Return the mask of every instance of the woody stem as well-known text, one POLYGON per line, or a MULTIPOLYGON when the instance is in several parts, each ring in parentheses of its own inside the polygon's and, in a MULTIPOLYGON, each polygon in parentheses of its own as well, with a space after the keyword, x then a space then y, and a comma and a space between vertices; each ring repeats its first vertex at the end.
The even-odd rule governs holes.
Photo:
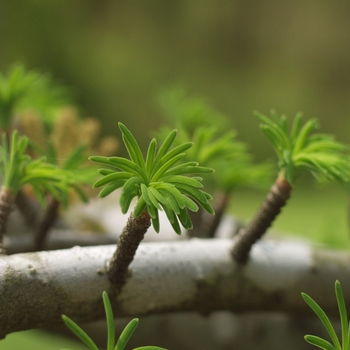
POLYGON ((6 232, 8 219, 9 215, 13 209, 13 206, 15 201, 16 195, 12 194, 9 190, 9 189, 2 187, 0 193, 0 254, 6 254, 6 252, 4 248, 3 247, 3 237, 6 232))
POLYGON ((236 262, 244 265, 248 260, 250 251, 254 243, 258 241, 272 224, 290 197, 292 188, 290 184, 283 176, 279 176, 275 182, 256 215, 247 227, 236 236, 235 244, 232 250, 232 255, 236 262))
POLYGON ((35 238, 35 250, 39 251, 44 249, 45 241, 47 236, 50 229, 54 224, 57 219, 58 215, 58 211, 60 203, 58 200, 53 197, 51 197, 49 202, 44 213, 38 228, 35 238))
POLYGON ((109 279, 114 284, 118 291, 120 291, 128 275, 129 266, 133 259, 137 249, 144 236, 151 224, 151 218, 148 212, 144 211, 137 219, 132 212, 121 234, 118 241, 116 250, 110 261, 108 272, 109 279))

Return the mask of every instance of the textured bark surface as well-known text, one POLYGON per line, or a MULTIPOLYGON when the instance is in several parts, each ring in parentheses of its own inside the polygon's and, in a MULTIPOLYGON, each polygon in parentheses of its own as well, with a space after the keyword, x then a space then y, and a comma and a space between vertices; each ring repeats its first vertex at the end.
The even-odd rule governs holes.
POLYGON ((21 254, 0 257, 0 339, 11 332, 60 324, 62 312, 78 323, 105 319, 101 295, 104 290, 110 295, 115 317, 133 317, 151 314, 163 314, 177 312, 195 311, 205 315, 218 310, 225 310, 235 312, 282 311, 292 314, 300 315, 305 314, 314 315, 299 294, 305 292, 313 297, 330 316, 339 317, 334 290, 335 279, 340 279, 346 303, 350 305, 350 256, 349 252, 322 250, 303 243, 263 240, 254 245, 249 262, 243 266, 233 263, 231 255, 232 239, 193 239, 189 241, 156 243, 142 243, 131 265, 133 272, 119 295, 115 296, 113 287, 108 278, 105 267, 115 248, 115 245, 83 248, 77 247, 65 250, 21 254))
POLYGON ((151 224, 151 218, 147 211, 143 211, 139 217, 135 218, 132 212, 119 238, 116 251, 114 253, 109 265, 108 273, 110 280, 115 285, 117 292, 121 289, 128 275, 129 266, 133 259, 137 249, 144 237, 144 236, 151 224))
POLYGON ((13 209, 14 201, 15 201, 15 197, 8 189, 4 188, 2 188, 0 192, 0 255, 2 254, 6 254, 6 252, 4 248, 3 247, 3 235, 6 233, 7 223, 9 215, 13 209))
POLYGON ((35 250, 39 251, 44 249, 45 242, 49 231, 52 228, 56 221, 58 217, 58 212, 60 204, 58 200, 53 197, 51 197, 40 223, 35 237, 35 250))
POLYGON ((282 210, 290 196, 292 187, 286 179, 282 177, 279 177, 271 188, 266 198, 255 216, 248 226, 239 233, 236 238, 236 243, 232 251, 233 257, 237 263, 245 264, 248 260, 250 251, 254 243, 258 241, 272 224, 274 220, 282 210))

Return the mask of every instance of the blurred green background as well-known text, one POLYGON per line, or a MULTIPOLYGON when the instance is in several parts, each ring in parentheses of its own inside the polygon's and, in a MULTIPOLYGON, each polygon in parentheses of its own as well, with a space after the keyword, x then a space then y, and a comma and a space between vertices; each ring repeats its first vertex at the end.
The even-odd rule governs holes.
MULTIPOLYGON (((50 72, 57 81, 72 87, 85 115, 98 117, 102 121, 104 134, 119 134, 116 122, 121 121, 128 125, 145 146, 150 135, 164 120, 157 102, 157 95, 162 89, 177 85, 185 87, 190 95, 203 97, 215 108, 229 116, 231 123, 239 132, 239 139, 248 143, 257 160, 274 159, 273 151, 259 129, 253 110, 267 114, 272 108, 291 117, 301 110, 307 118, 315 117, 319 119, 322 132, 334 133, 341 142, 350 143, 350 1, 331 2, 323 0, 295 1, 209 0, 173 1, 150 0, 146 1, 68 0, 51 1, 43 0, 0 1, 0 70, 4 73, 13 62, 23 62, 28 67, 50 72)), ((339 187, 310 185, 310 178, 300 180, 288 205, 274 227, 282 232, 295 234, 308 239, 316 239, 337 248, 350 248, 347 224, 347 192, 339 187)), ((232 211, 243 220, 249 219, 264 197, 264 192, 239 191, 232 199, 232 211)), ((11 349, 4 340, 0 349, 11 349)))
POLYGON ((51 72, 56 79, 76 89, 78 102, 84 107, 86 114, 102 118, 105 132, 117 132, 117 121, 140 126, 134 133, 143 138, 163 120, 155 96, 162 88, 178 84, 183 85, 193 95, 203 96, 216 108, 231 117, 232 123, 239 131, 241 139, 250 143, 259 159, 271 155, 266 141, 261 135, 252 111, 257 110, 267 114, 272 107, 291 116, 301 110, 306 117, 318 117, 323 130, 336 134, 341 141, 349 142, 350 78, 350 3, 346 1, 331 2, 325 1, 243 1, 181 0, 169 2, 154 0, 143 1, 69 0, 52 1, 42 0, 15 0, 0 2, 0 70, 4 70, 15 61, 24 62, 27 66, 51 72))

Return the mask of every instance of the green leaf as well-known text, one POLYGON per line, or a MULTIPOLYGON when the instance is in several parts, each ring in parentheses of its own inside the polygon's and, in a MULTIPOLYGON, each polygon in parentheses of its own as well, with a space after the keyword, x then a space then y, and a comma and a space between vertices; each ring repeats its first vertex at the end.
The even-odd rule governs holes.
POLYGON ((185 202, 185 206, 190 210, 194 212, 196 212, 200 209, 199 208, 196 203, 189 198, 190 197, 184 196, 185 202))
POLYGON ((172 225, 177 221, 175 213, 173 209, 169 206, 164 204, 164 205, 161 206, 163 207, 165 214, 166 212, 166 215, 168 219, 172 225))
MULTIPOLYGON (((182 209, 185 207, 185 203, 184 196, 176 187, 175 185, 164 183, 160 184, 157 184, 156 188, 160 190, 164 190, 168 192, 173 196, 176 201, 178 207, 182 209)), ((165 194, 163 193, 165 192, 161 191, 162 194, 165 194)))
POLYGON ((190 217, 186 208, 181 210, 180 211, 180 215, 179 213, 178 217, 182 225, 185 229, 192 229, 193 227, 193 225, 190 217))
POLYGON ((18 143, 18 148, 17 152, 21 153, 19 154, 24 154, 27 148, 28 144, 28 138, 26 137, 21 137, 18 143))
POLYGON ((294 182, 295 174, 295 162, 293 162, 290 151, 289 150, 285 150, 283 153, 283 155, 284 163, 283 168, 285 168, 285 177, 291 186, 293 186, 294 182))
POLYGON ((80 146, 75 148, 65 161, 62 166, 63 169, 68 170, 77 168, 80 164, 86 160, 86 158, 84 154, 86 150, 86 146, 80 146))
POLYGON ((316 119, 309 119, 304 125, 297 136, 295 140, 293 152, 293 156, 298 154, 305 145, 307 138, 311 132, 317 128, 317 123, 316 119))
POLYGON ((151 217, 151 219, 155 219, 156 220, 158 216, 158 210, 152 205, 148 205, 146 204, 147 211, 151 217))
POLYGON ((129 209, 131 202, 132 201, 134 197, 138 196, 138 192, 137 191, 126 194, 122 193, 119 199, 120 207, 121 205, 121 210, 123 214, 126 214, 129 209))
POLYGON ((141 168, 145 170, 145 164, 143 156, 139 146, 136 140, 128 128, 123 124, 119 122, 118 125, 121 131, 122 131, 124 143, 126 147, 131 159, 135 163, 141 168))
MULTIPOLYGON (((71 187, 78 196, 82 202, 86 203, 90 200, 89 199, 83 190, 77 185, 73 185, 75 184, 71 185, 71 187)), ((67 204, 68 206, 68 202, 67 200, 67 204)), ((68 195, 67 198, 68 200, 68 195)))
POLYGON ((133 174, 138 175, 147 180, 147 177, 144 170, 136 164, 131 161, 131 160, 120 157, 110 157, 96 156, 92 156, 88 158, 88 159, 95 162, 108 165, 123 171, 133 173, 133 174))
POLYGON ((341 347, 335 331, 329 319, 325 313, 322 309, 311 297, 304 293, 302 293, 302 296, 304 300, 308 305, 316 314, 323 324, 331 338, 334 344, 337 349, 341 349, 341 347))
POLYGON ((327 341, 319 337, 311 335, 306 335, 304 338, 307 342, 315 346, 325 350, 337 350, 337 348, 335 347, 327 341))
POLYGON ((151 191, 149 187, 147 189, 147 193, 150 200, 153 206, 158 209, 161 210, 161 208, 159 204, 156 196, 154 196, 152 190, 151 191))
POLYGON ((136 177, 132 177, 126 181, 123 187, 122 193, 127 196, 128 195, 136 191, 139 192, 138 190, 143 183, 143 179, 141 177, 135 176, 136 177))
POLYGON ((160 227, 159 219, 158 210, 156 210, 156 215, 153 217, 151 217, 152 224, 154 228, 154 230, 158 233, 159 233, 160 227))
POLYGON ((173 130, 166 138, 160 148, 158 152, 154 161, 155 164, 167 153, 173 143, 175 139, 177 134, 177 130, 173 130))
POLYGON ((340 143, 333 140, 314 140, 304 147, 302 151, 304 153, 310 153, 323 151, 336 153, 336 152, 345 150, 346 146, 340 143))
POLYGON ((283 140, 279 139, 272 130, 268 127, 264 125, 261 125, 260 127, 263 132, 272 145, 279 158, 282 158, 283 140))
POLYGON ((113 166, 117 167, 122 170, 133 173, 134 174, 140 176, 147 182, 147 176, 143 168, 141 168, 137 163, 136 165, 133 161, 120 157, 109 157, 110 162, 111 161, 113 166))
POLYGON ((109 299, 107 293, 104 291, 102 295, 106 315, 107 327, 107 350, 113 350, 114 348, 115 338, 115 334, 114 317, 111 304, 109 299))
POLYGON ((132 350, 167 350, 167 349, 155 346, 143 346, 141 347, 135 348, 132 350))
POLYGON ((163 208, 169 221, 175 232, 179 235, 181 235, 181 228, 180 228, 178 220, 172 209, 165 205, 163 205, 163 208))
POLYGON ((114 350, 124 350, 132 335, 136 329, 138 325, 139 321, 139 319, 135 318, 134 319, 130 321, 124 329, 119 338, 116 345, 114 350))
POLYGON ((116 167, 115 163, 110 160, 110 157, 100 156, 91 156, 87 158, 94 162, 95 162, 112 166, 116 167))
POLYGON ((268 138, 273 143, 276 150, 278 149, 277 145, 279 145, 283 148, 288 148, 292 145, 290 145, 290 141, 288 136, 281 126, 281 121, 279 120, 272 121, 272 120, 257 112, 255 112, 255 115, 265 123, 260 126, 263 131, 268 138))
POLYGON ((193 167, 193 168, 198 166, 199 164, 198 162, 192 161, 190 162, 186 162, 173 167, 171 170, 172 171, 178 171, 178 173, 176 174, 171 174, 174 175, 181 175, 183 170, 185 174, 188 167, 193 167))
POLYGON ((181 158, 186 154, 182 153, 169 160, 161 166, 157 172, 152 176, 150 181, 153 182, 157 182, 165 172, 181 159, 181 158))
POLYGON ((179 175, 170 175, 172 176, 168 176, 162 177, 162 181, 175 184, 183 184, 198 188, 203 188, 203 184, 199 181, 203 181, 202 180, 201 178, 197 178, 195 179, 190 177, 179 175))
POLYGON ((125 180, 130 179, 133 175, 133 174, 125 172, 114 172, 114 173, 107 175, 98 180, 93 184, 93 188, 97 188, 107 184, 113 181, 121 180, 125 180))
POLYGON ((141 192, 144 200, 147 205, 148 206, 152 206, 152 203, 149 197, 148 191, 147 190, 147 186, 143 184, 141 184, 140 189, 141 187, 141 192))
POLYGON ((279 117, 275 110, 272 110, 271 112, 272 118, 274 118, 276 122, 279 122, 280 126, 283 131, 285 135, 288 135, 288 131, 287 118, 285 115, 282 115, 279 117))
POLYGON ((337 280, 335 283, 335 290, 337 302, 339 310, 341 324, 342 334, 342 343, 343 349, 348 349, 349 346, 348 341, 348 334, 349 326, 347 312, 344 298, 341 286, 339 281, 337 280))
POLYGON ((155 165, 157 168, 157 166, 161 166, 173 158, 181 154, 186 152, 188 149, 192 147, 193 143, 191 142, 186 142, 174 148, 163 156, 155 165))
POLYGON ((149 188, 148 186, 148 191, 152 193, 151 194, 155 197, 158 202, 163 204, 167 202, 166 199, 156 188, 152 187, 152 185, 151 183, 149 188))
POLYGON ((291 130, 290 134, 290 138, 294 144, 294 141, 297 137, 300 132, 301 128, 302 115, 301 113, 297 113, 294 119, 291 130))
POLYGON ((134 211, 134 215, 136 218, 140 216, 142 212, 146 209, 147 206, 144 198, 143 195, 141 195, 135 207, 134 211))
POLYGON ((199 190, 198 189, 188 185, 178 183, 177 186, 177 188, 181 190, 183 192, 189 195, 194 199, 200 203, 208 203, 207 197, 205 196, 203 191, 199 190))
POLYGON ((104 176, 107 175, 111 174, 115 172, 115 170, 109 169, 100 169, 96 170, 99 171, 97 172, 104 176))
MULTIPOLYGON (((181 159, 184 156, 186 151, 192 143, 184 143, 167 154, 159 161, 156 163, 151 174, 152 177, 164 164, 165 164, 177 156, 181 155, 182 156, 177 159, 181 159), (179 152, 182 151, 184 152, 179 152)), ((176 167, 180 167, 180 169, 189 165, 195 166, 199 164, 196 162, 186 162, 188 163, 178 165, 178 166, 173 168, 179 169, 176 167)))
POLYGON ((90 350, 99 350, 98 348, 91 338, 73 321, 68 317, 64 315, 62 315, 62 318, 67 327, 78 337, 88 346, 90 350))
MULTIPOLYGON (((180 212, 180 208, 178 204, 178 203, 174 197, 168 190, 164 189, 159 189, 159 191, 163 196, 166 200, 166 203, 162 203, 163 208, 165 206, 166 206, 177 214, 181 213, 180 212)), ((185 197, 184 195, 183 197, 185 197)))
POLYGON ((146 158, 146 172, 148 176, 150 176, 152 169, 153 164, 156 154, 157 143, 156 139, 152 139, 152 140, 149 145, 146 158))

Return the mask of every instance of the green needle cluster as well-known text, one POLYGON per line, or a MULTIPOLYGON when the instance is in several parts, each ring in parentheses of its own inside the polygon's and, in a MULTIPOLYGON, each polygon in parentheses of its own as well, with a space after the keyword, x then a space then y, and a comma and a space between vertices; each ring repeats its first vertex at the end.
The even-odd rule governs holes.
MULTIPOLYGON (((55 148, 52 142, 48 142, 47 151, 41 148, 33 142, 30 142, 30 146, 36 153, 41 155, 50 164, 63 172, 66 172, 71 175, 69 186, 79 197, 83 202, 87 202, 88 199, 81 187, 82 184, 90 184, 96 178, 95 174, 96 170, 90 167, 86 167, 87 158, 85 154, 86 150, 86 146, 79 146, 72 150, 72 151, 62 162, 58 162, 59 159, 55 148)), ((62 192, 60 203, 61 202, 65 208, 68 204, 68 191, 62 192)))
POLYGON ((336 180, 342 182, 347 182, 350 180, 349 176, 350 166, 349 157, 344 152, 347 146, 334 140, 333 136, 328 134, 310 134, 318 128, 317 119, 310 119, 303 126, 301 114, 297 114, 294 119, 290 132, 288 129, 287 121, 284 115, 280 117, 272 110, 271 119, 257 112, 255 114, 263 123, 260 127, 273 146, 277 154, 279 161, 279 166, 283 175, 292 186, 297 171, 305 169, 310 171, 314 175, 317 180, 336 180))
POLYGON ((40 112, 43 118, 51 118, 55 109, 56 108, 71 102, 68 90, 60 86, 53 84, 52 77, 33 70, 28 70, 21 64, 15 64, 10 69, 7 75, 0 74, 0 128, 8 129, 14 116, 14 113, 27 108, 40 112))
POLYGON ((336 298, 339 310, 341 327, 341 336, 342 334, 341 344, 336 333, 327 315, 322 309, 310 296, 305 293, 302 293, 302 297, 307 304, 315 313, 319 318, 326 329, 334 345, 333 345, 328 341, 317 336, 311 335, 306 335, 305 340, 309 343, 319 348, 326 350, 350 350, 350 333, 349 322, 347 314, 345 302, 341 286, 338 280, 335 283, 335 290, 336 298))
MULTIPOLYGON (((130 321, 124 329, 118 339, 115 345, 115 329, 113 312, 112 307, 110 301, 106 292, 103 292, 102 296, 106 315, 107 327, 107 350, 124 350, 131 337, 138 326, 139 320, 136 318, 130 321)), ((62 318, 67 327, 78 337, 87 345, 90 350, 99 350, 99 349, 92 339, 73 321, 68 317, 66 315, 62 315, 62 318)), ((133 349, 136 350, 167 350, 160 347, 154 346, 144 346, 133 349)), ((69 350, 67 349, 61 349, 64 350, 69 350)))
POLYGON ((39 199, 44 200, 45 193, 50 193, 55 197, 60 196, 60 192, 66 192, 69 186, 69 182, 74 180, 69 179, 69 174, 57 168, 52 164, 46 163, 44 158, 33 160, 29 155, 25 154, 28 143, 28 138, 24 136, 19 137, 17 131, 13 131, 10 144, 5 133, 2 137, 2 143, 0 147, 0 172, 2 175, 2 188, 7 190, 15 196, 20 188, 26 184, 30 184, 33 188, 39 199))
POLYGON ((202 190, 202 177, 189 177, 189 175, 213 172, 213 169, 199 166, 198 162, 192 161, 176 165, 185 155, 186 151, 194 145, 190 142, 185 142, 171 149, 177 134, 176 129, 170 133, 157 151, 157 139, 151 140, 145 160, 139 146, 133 135, 123 124, 119 122, 119 127, 122 133, 122 137, 130 158, 93 156, 88 159, 111 167, 98 170, 103 177, 94 183, 93 188, 105 186, 100 193, 100 197, 104 197, 121 187, 120 205, 123 213, 127 212, 133 198, 137 197, 138 201, 134 210, 134 216, 138 218, 145 209, 151 217, 155 231, 160 232, 158 211, 163 209, 176 233, 181 234, 180 224, 187 229, 192 229, 192 222, 187 209, 195 212, 199 209, 198 204, 211 214, 215 213, 208 201, 212 197, 202 190))

